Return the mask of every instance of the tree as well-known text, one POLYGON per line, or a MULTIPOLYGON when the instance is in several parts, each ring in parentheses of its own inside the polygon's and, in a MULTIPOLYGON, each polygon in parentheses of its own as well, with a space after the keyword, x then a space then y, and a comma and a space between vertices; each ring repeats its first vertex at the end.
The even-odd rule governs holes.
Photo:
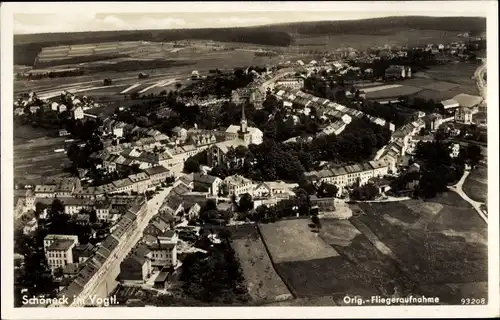
POLYGON ((199 161, 195 158, 193 157, 189 157, 186 161, 185 160, 183 172, 188 173, 193 173, 200 172, 200 165, 199 161))
POLYGON ((240 212, 246 212, 254 207, 252 196, 248 193, 246 193, 242 195, 239 201, 238 208, 240 212))
POLYGON ((337 194, 339 190, 339 188, 335 185, 327 183, 322 183, 318 188, 318 189, 317 193, 318 197, 336 197, 337 194))
POLYGON ((58 268, 54 270, 54 278, 61 278, 64 274, 63 268, 62 267, 58 267, 58 268))
POLYGON ((351 193, 350 197, 354 200, 363 200, 361 201, 370 200, 374 200, 379 194, 379 190, 374 184, 370 183, 369 183, 362 186, 356 187, 351 193))
POLYGON ((96 210, 91 210, 89 213, 89 222, 91 223, 95 223, 99 220, 98 219, 97 215, 96 210))
POLYGON ((213 199, 208 199, 203 206, 201 211, 217 210, 217 205, 215 200, 213 199))
POLYGON ((464 149, 465 154, 465 158, 468 162, 473 168, 483 159, 483 155, 482 154, 481 149, 478 145, 470 144, 464 149))
POLYGON ((64 213, 64 204, 59 199, 55 198, 52 202, 50 208, 51 215, 53 216, 53 217, 62 213, 64 213))

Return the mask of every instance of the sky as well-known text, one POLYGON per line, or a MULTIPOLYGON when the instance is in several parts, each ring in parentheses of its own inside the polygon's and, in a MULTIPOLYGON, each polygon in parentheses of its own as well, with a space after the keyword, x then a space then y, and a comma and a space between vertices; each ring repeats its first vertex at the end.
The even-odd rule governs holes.
MULTIPOLYGON (((414 7, 418 10, 400 10, 394 5, 383 7, 378 6, 373 10, 367 10, 368 3, 361 4, 365 11, 353 10, 353 6, 337 5, 333 8, 330 4, 323 11, 321 6, 310 6, 305 7, 299 3, 291 3, 275 2, 266 7, 261 5, 254 5, 245 11, 239 6, 223 13, 226 8, 220 6, 211 8, 203 4, 190 3, 193 9, 189 12, 180 12, 186 6, 174 7, 165 4, 146 13, 137 13, 125 12, 129 6, 121 5, 117 7, 121 12, 110 12, 109 7, 102 7, 92 11, 92 6, 74 8, 77 10, 64 10, 64 12, 55 12, 46 13, 42 11, 17 13, 13 14, 13 28, 14 34, 91 31, 133 30, 150 29, 208 28, 227 27, 239 27, 292 22, 359 19, 390 16, 413 15, 442 16, 487 16, 481 12, 459 7, 460 10, 443 12, 439 11, 430 11, 429 7, 414 7), (281 12, 276 5, 284 6, 281 12)), ((145 3, 139 8, 151 7, 145 3)), ((154 6, 158 4, 150 4, 154 6)))

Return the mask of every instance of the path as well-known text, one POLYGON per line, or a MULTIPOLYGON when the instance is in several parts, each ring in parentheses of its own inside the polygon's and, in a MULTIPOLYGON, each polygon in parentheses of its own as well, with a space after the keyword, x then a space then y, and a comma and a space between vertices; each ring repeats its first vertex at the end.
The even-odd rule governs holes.
POLYGON ((488 223, 487 213, 483 212, 481 208, 481 206, 485 204, 480 202, 475 201, 468 197, 466 193, 462 190, 463 184, 470 173, 471 172, 466 170, 458 183, 452 186, 449 186, 448 189, 457 193, 458 194, 473 207, 483 220, 487 223, 488 223))

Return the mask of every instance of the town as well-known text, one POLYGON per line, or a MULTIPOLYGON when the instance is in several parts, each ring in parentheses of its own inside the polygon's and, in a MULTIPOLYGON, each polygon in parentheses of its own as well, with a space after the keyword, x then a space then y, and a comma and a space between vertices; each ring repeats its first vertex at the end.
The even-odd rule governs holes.
MULTIPOLYGON (((40 308, 40 304, 23 303, 24 297, 67 298, 67 303, 42 305, 47 307, 82 307, 117 300, 116 306, 300 305, 341 305, 345 294, 393 296, 426 296, 440 292, 442 303, 455 304, 460 297, 438 283, 476 283, 480 288, 475 292, 486 298, 481 286, 487 280, 486 245, 487 210, 486 191, 487 142, 486 59, 478 56, 478 52, 485 49, 485 36, 463 32, 457 41, 411 46, 378 45, 363 51, 351 48, 303 53, 304 58, 263 65, 236 65, 231 68, 191 69, 174 80, 158 79, 143 70, 119 91, 127 104, 109 106, 89 90, 51 88, 20 92, 13 101, 15 127, 50 131, 56 144, 47 139, 15 149, 15 294, 17 306, 40 308), (431 79, 432 69, 464 67, 472 71, 467 76, 476 88, 464 90, 458 82, 431 79), (460 241, 453 237, 467 237, 471 227, 478 242, 460 241), (453 252, 444 254, 451 247, 463 256, 455 261, 453 252)), ((77 68, 54 72, 16 74, 18 81, 34 81, 83 75, 77 68)), ((117 80, 107 76, 101 86, 111 91, 117 80)), ((258 51, 258 56, 276 56, 275 51, 258 51)), ((41 65, 51 57, 48 53, 37 58, 41 65)), ((173 48, 190 46, 180 41, 173 48)))

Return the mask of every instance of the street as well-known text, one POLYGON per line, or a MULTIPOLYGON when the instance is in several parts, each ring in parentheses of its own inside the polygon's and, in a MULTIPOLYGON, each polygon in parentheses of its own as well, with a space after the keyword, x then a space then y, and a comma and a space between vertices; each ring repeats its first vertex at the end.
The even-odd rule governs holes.
POLYGON ((471 205, 485 222, 488 223, 488 219, 486 214, 482 211, 481 206, 483 203, 478 202, 473 200, 469 198, 462 188, 463 184, 470 173, 470 171, 465 171, 464 174, 457 184, 448 187, 448 189, 453 191, 455 192, 471 205))

